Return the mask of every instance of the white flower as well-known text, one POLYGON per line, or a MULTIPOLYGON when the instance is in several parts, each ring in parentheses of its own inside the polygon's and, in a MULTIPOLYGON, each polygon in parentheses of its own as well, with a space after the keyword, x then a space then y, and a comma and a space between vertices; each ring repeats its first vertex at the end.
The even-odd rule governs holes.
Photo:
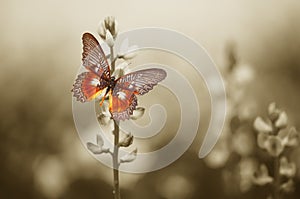
POLYGON ((270 155, 274 157, 278 157, 283 151, 284 150, 284 146, 282 142, 282 141, 279 136, 276 136, 270 135, 266 141, 265 145, 265 149, 268 151, 270 155))
POLYGON ((254 183, 258 185, 265 185, 273 182, 273 178, 270 176, 269 175, 268 169, 265 164, 262 164, 257 172, 255 172, 253 180, 254 183))
POLYGON ((136 110, 134 110, 132 115, 129 117, 133 120, 136 120, 140 118, 144 115, 145 109, 146 108, 141 107, 137 107, 136 110))
POLYGON ((287 126, 288 118, 286 112, 285 113, 284 111, 280 113, 278 118, 275 123, 275 125, 276 127, 281 129, 286 127, 287 126))
POLYGON ((136 147, 133 151, 128 154, 127 154, 124 156, 120 158, 120 163, 126 163, 131 162, 135 160, 137 155, 137 149, 136 147))
POLYGON ((122 58, 126 60, 132 59, 138 54, 135 52, 131 52, 124 54, 120 56, 122 58))
POLYGON ((272 128, 270 124, 266 123, 261 117, 257 117, 254 122, 254 128, 259 132, 265 133, 269 133, 272 132, 272 128))
POLYGON ((247 84, 253 80, 255 75, 253 70, 252 66, 245 64, 241 65, 238 65, 238 66, 234 68, 232 75, 236 83, 241 85, 243 84, 247 84))
POLYGON ((114 39, 112 35, 108 29, 106 32, 106 35, 105 40, 107 44, 109 47, 113 47, 114 45, 114 39))
POLYGON ((113 16, 109 16, 105 18, 104 21, 103 21, 99 23, 97 31, 100 36, 102 39, 106 39, 106 35, 108 31, 109 31, 114 39, 115 39, 118 33, 117 26, 117 22, 113 16))
POLYGON ((101 125, 105 125, 109 124, 109 123, 111 119, 111 113, 109 111, 109 105, 105 100, 102 105, 101 107, 100 105, 100 112, 97 117, 98 117, 98 119, 101 125))
POLYGON ((299 138, 300 136, 299 132, 294 128, 296 127, 291 127, 289 130, 285 129, 280 131, 278 135, 280 136, 283 141, 283 144, 286 146, 293 147, 298 146, 299 142, 299 138))
POLYGON ((130 146, 133 142, 133 136, 130 132, 129 134, 125 134, 127 135, 119 142, 119 146, 122 147, 126 147, 130 146))
POLYGON ((104 142, 102 136, 98 134, 97 137, 97 144, 94 144, 90 142, 87 143, 87 147, 92 153, 97 154, 105 153, 109 152, 109 148, 105 148, 104 146, 104 142))
POLYGON ((296 172, 296 164, 292 162, 290 164, 288 161, 286 157, 282 157, 280 160, 280 171, 279 169, 280 174, 289 178, 293 178, 295 176, 296 172))
POLYGON ((281 190, 287 193, 293 192, 295 188, 294 181, 291 179, 290 178, 287 182, 283 183, 280 187, 281 190))

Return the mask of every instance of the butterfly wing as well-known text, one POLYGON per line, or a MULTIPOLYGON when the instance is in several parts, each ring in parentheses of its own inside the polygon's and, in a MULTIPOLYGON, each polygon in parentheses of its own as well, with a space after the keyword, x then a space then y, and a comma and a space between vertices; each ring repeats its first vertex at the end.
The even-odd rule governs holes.
POLYGON ((72 89, 73 95, 77 100, 78 101, 82 102, 86 102, 91 100, 95 98, 96 96, 102 92, 104 88, 106 88, 109 84, 109 82, 102 78, 101 78, 96 74, 92 72, 84 72, 80 74, 79 74, 76 79, 72 89))
POLYGON ((103 76, 106 80, 110 79, 110 70, 108 62, 102 48, 97 40, 92 34, 88 33, 84 33, 82 37, 83 47, 83 51, 82 56, 83 66, 100 77, 102 77, 103 76))
POLYGON ((135 94, 143 95, 153 89, 153 87, 165 78, 167 74, 164 70, 155 68, 147 69, 134 72, 123 76, 116 81, 116 84, 110 98, 111 99, 110 106, 110 110, 115 120, 122 120, 129 119, 131 115, 136 108, 137 104, 137 99, 135 94))

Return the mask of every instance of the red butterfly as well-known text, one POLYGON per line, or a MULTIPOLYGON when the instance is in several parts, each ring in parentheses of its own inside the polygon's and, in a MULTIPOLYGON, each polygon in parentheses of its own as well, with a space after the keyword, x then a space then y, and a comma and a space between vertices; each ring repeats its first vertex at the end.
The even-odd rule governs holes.
POLYGON ((110 74, 110 68, 108 62, 102 49, 96 38, 91 33, 84 33, 82 38, 83 44, 83 51, 82 56, 83 66, 89 71, 79 74, 72 88, 73 95, 78 101, 83 102, 91 101, 93 99, 98 95, 106 88, 105 94, 100 105, 102 105, 106 95, 109 94, 109 109, 114 119, 118 121, 121 120, 129 119, 137 105, 137 99, 136 95, 143 95, 153 89, 154 86, 164 79, 167 75, 164 70, 156 68, 141 70, 127 74, 117 79, 110 74))

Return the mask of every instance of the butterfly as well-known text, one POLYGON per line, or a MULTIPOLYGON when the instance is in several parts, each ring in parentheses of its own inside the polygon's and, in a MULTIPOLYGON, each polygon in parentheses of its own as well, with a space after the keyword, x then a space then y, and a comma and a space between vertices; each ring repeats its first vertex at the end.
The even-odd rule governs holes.
POLYGON ((144 95, 154 88, 153 87, 166 78, 167 74, 163 69, 155 68, 140 70, 127 74, 116 79, 115 77, 111 75, 110 66, 102 48, 96 38, 91 33, 84 33, 82 37, 83 47, 82 59, 83 65, 87 70, 78 75, 72 88, 73 95, 77 100, 83 103, 94 99, 106 89, 105 93, 100 103, 100 107, 108 93, 109 97, 109 110, 114 120, 119 121, 129 119, 138 104, 136 95, 144 95))

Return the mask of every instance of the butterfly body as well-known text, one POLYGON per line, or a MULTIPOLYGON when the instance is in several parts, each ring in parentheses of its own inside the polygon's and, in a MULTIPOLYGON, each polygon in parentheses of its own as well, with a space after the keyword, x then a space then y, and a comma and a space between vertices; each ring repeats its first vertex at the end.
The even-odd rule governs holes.
POLYGON ((131 115, 136 108, 137 104, 137 99, 136 95, 143 95, 153 89, 153 87, 165 78, 167 74, 164 70, 156 68, 146 69, 133 72, 120 77, 117 79, 111 75, 110 67, 103 51, 100 45, 94 36, 89 33, 85 33, 82 38, 83 42, 83 51, 82 56, 83 66, 89 71, 79 74, 73 86, 73 95, 79 102, 86 102, 90 101, 100 94, 106 89, 105 95, 102 99, 102 103, 107 94, 109 94, 109 99, 110 105, 109 109, 114 119, 118 121, 129 119, 131 115))

